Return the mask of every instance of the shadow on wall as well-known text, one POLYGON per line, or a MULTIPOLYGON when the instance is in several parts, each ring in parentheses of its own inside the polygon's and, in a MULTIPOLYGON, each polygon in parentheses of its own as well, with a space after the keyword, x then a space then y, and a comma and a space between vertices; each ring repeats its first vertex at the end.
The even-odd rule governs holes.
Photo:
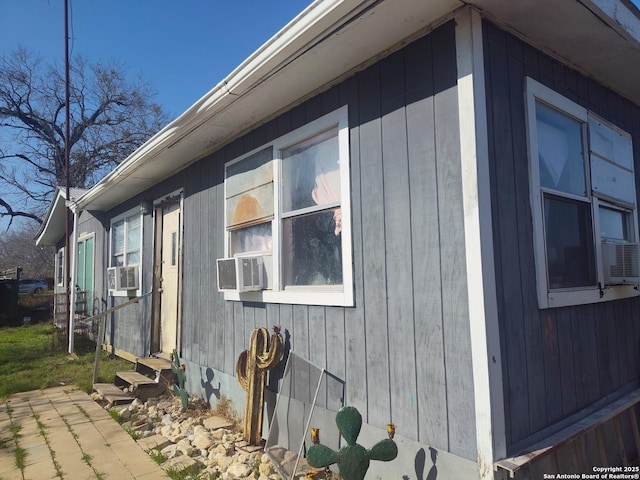
POLYGON ((220 400, 221 397, 220 392, 220 387, 221 385, 219 381, 217 388, 214 389, 213 382, 215 375, 214 371, 210 368, 207 368, 205 372, 207 378, 206 382, 202 377, 200 383, 205 392, 206 398, 207 403, 211 406, 211 397, 215 396, 216 400, 220 400))
MULTIPOLYGON (((426 465, 426 451, 422 448, 417 451, 414 461, 414 465, 417 480, 425 480, 424 473, 426 465)), ((437 455, 438 453, 436 449, 429 447, 431 458, 432 465, 427 475, 426 480, 433 480, 437 479, 438 474, 438 470, 436 465, 437 455)), ((402 478, 404 480, 409 480, 410 477, 404 474, 402 478)))

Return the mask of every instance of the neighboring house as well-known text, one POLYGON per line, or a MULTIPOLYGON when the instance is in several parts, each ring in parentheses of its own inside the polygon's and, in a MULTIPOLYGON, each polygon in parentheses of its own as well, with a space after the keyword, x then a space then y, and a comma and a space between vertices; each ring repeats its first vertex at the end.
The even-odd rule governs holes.
MULTIPOLYGON (((167 355, 176 347, 185 363, 191 393, 209 397, 211 382, 242 411, 242 394, 235 382, 234 365, 255 327, 281 325, 289 348, 344 382, 344 403, 359 408, 365 421, 362 443, 381 439, 388 421, 396 422, 400 456, 388 464, 376 463, 368 478, 506 478, 510 469, 519 479, 555 472, 568 473, 582 462, 619 465, 635 453, 627 448, 637 431, 637 410, 640 336, 638 198, 640 153, 640 12, 626 0, 474 0, 466 2, 449 0, 316 1, 194 105, 145 144, 95 186, 74 201, 73 246, 77 246, 75 284, 93 291, 92 311, 99 311, 150 291, 150 297, 108 316, 106 342, 125 356, 167 355), (261 256, 264 286, 249 281, 249 291, 217 289, 216 259, 261 256), (506 460, 541 442, 563 454, 506 460), (601 408, 625 398, 620 418, 601 417, 601 408), (556 433, 582 422, 569 443, 556 433), (604 434, 583 429, 603 424, 604 434)), ((37 242, 62 246, 64 213, 53 207, 37 242)))

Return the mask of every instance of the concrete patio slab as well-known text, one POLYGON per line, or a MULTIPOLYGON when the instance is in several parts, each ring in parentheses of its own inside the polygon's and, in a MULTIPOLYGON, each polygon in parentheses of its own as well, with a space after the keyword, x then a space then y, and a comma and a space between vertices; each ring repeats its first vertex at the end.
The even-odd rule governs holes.
POLYGON ((69 480, 81 480, 103 478, 130 480, 146 479, 169 480, 168 476, 109 414, 92 400, 87 394, 71 387, 57 387, 52 389, 20 393, 12 396, 0 404, 0 430, 5 447, 0 449, 0 479, 5 480, 43 480, 59 478, 58 470, 69 480), (23 448, 26 453, 23 470, 16 467, 15 447, 23 448), (16 441, 9 432, 12 425, 21 426, 16 441))

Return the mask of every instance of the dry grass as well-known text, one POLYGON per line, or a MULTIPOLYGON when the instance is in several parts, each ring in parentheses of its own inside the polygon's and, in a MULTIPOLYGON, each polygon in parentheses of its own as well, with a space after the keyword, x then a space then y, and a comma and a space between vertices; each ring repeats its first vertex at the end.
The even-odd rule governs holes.
POLYGON ((220 398, 213 409, 214 414, 227 420, 233 424, 233 430, 239 430, 241 423, 241 418, 239 414, 236 410, 232 401, 227 397, 222 394, 220 398))

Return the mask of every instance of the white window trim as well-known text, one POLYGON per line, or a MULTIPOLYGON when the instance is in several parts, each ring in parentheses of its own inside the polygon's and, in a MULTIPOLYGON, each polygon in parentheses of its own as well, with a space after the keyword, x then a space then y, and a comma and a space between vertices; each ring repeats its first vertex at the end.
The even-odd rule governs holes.
MULTIPOLYGON (((338 138, 340 169, 342 229, 341 235, 343 278, 342 288, 330 286, 309 286, 281 288, 280 268, 272 268, 272 281, 273 289, 241 293, 234 291, 224 291, 224 300, 313 305, 340 306, 353 306, 354 302, 351 211, 349 130, 348 121, 348 108, 346 105, 249 152, 242 156, 227 163, 225 168, 269 147, 273 147, 274 167, 274 218, 272 222, 272 251, 264 255, 274 257, 273 265, 280 265, 281 224, 280 199, 280 174, 281 150, 336 125, 338 129, 338 138)), ((230 252, 230 235, 226 227, 227 223, 225 208, 225 256, 230 252)), ((226 179, 225 181, 225 199, 226 197, 226 179)))
MULTIPOLYGON (((144 228, 144 216, 139 207, 137 207, 110 219, 110 226, 108 234, 109 252, 107 268, 112 266, 111 264, 113 256, 113 239, 112 234, 113 228, 113 224, 118 222, 124 219, 132 217, 138 214, 140 218, 140 243, 139 247, 140 255, 140 262, 138 265, 138 284, 140 287, 134 291, 124 291, 108 289, 108 295, 114 297, 128 297, 133 295, 136 296, 140 296, 142 291, 143 248, 144 228)), ((125 261, 126 259, 126 246, 125 248, 125 261)), ((105 272, 105 280, 106 278, 106 270, 105 272)))
MULTIPOLYGON (((536 125, 536 99, 586 124, 594 114, 551 89, 532 79, 527 76, 525 92, 527 144, 528 148, 531 193, 530 198, 532 211, 534 252, 536 271, 538 302, 540 308, 551 308, 603 302, 631 297, 639 295, 638 286, 633 284, 605 286, 599 237, 598 219, 595 211, 598 207, 600 199, 597 193, 591 190, 591 179, 587 179, 591 210, 595 259, 598 285, 591 287, 581 287, 550 290, 548 285, 547 272, 546 243, 544 233, 543 202, 538 163, 538 143, 536 125)), ((640 238, 638 234, 637 205, 626 205, 622 202, 615 202, 621 206, 625 206, 632 211, 633 224, 636 243, 640 238)), ((587 172, 590 172, 590 164, 588 139, 585 134, 583 139, 587 160, 587 172)), ((628 134, 609 122, 602 120, 606 124, 626 135, 628 134)))
POLYGON ((64 279, 65 275, 64 272, 65 266, 64 268, 65 256, 65 248, 63 247, 56 252, 55 261, 56 275, 55 282, 58 287, 64 287, 64 279), (59 273, 60 269, 62 269, 61 279, 59 273))

